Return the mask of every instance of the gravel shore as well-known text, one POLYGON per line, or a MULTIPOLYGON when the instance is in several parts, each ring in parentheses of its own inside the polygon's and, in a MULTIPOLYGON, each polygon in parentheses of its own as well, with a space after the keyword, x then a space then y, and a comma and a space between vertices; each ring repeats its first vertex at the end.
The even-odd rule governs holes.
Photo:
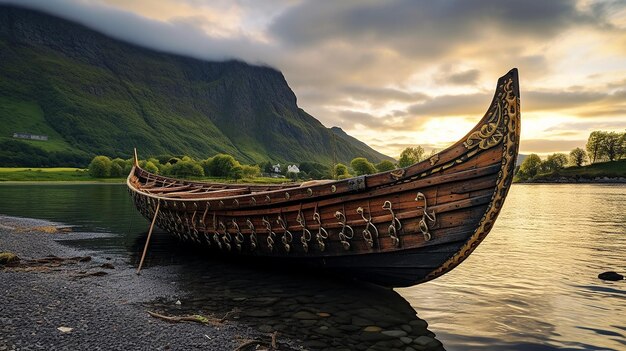
POLYGON ((146 311, 145 305, 156 299, 177 301, 182 293, 169 277, 176 271, 168 267, 158 267, 145 270, 138 277, 135 273, 135 268, 126 263, 123 258, 101 257, 89 252, 91 260, 46 264, 35 264, 31 261, 51 255, 59 257, 85 257, 86 253, 58 243, 54 239, 65 236, 46 232, 49 227, 58 227, 58 224, 37 220, 0 216, 0 252, 12 252, 22 260, 20 266, 0 268, 0 350, 188 350, 192 349, 213 350, 233 350, 246 341, 267 339, 267 335, 255 331, 250 327, 229 321, 215 325, 205 325, 191 322, 181 323, 171 323, 150 317, 146 311))

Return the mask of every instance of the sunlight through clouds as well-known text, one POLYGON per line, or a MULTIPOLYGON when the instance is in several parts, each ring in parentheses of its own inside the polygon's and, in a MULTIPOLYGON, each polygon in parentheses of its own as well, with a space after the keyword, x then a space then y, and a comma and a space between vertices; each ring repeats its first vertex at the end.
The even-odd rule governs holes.
POLYGON ((43 10, 76 21, 112 36, 152 48, 209 60, 239 59, 252 63, 272 66, 280 70, 298 97, 298 104, 328 127, 337 126, 378 150, 396 158, 404 147, 413 145, 441 149, 462 136, 483 116, 491 100, 497 78, 513 67, 519 67, 523 119, 521 153, 536 152, 542 154, 567 151, 571 145, 582 146, 592 130, 623 131, 626 127, 626 1, 559 0, 499 1, 494 0, 442 1, 411 0, 323 2, 308 0, 161 0, 0 0, 43 10))

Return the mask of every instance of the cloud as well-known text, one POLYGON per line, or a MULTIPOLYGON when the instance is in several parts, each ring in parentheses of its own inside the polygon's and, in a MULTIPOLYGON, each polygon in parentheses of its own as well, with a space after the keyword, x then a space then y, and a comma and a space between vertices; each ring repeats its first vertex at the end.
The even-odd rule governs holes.
POLYGON ((577 147, 583 147, 586 143, 587 139, 573 139, 569 140, 557 139, 558 140, 550 139, 522 139, 520 142, 520 148, 526 153, 546 153, 546 150, 552 150, 549 152, 568 152, 577 147))
POLYGON ((408 113, 415 115, 435 116, 456 115, 469 115, 474 114, 483 115, 489 109, 492 97, 492 94, 486 93, 474 93, 476 94, 454 95, 444 95, 433 98, 422 103, 412 105, 408 109, 408 113))
MULTIPOLYGON (((495 80, 514 66, 520 68, 523 113, 533 112, 585 118, 593 122, 576 128, 596 128, 603 125, 598 114, 616 122, 625 117, 626 94, 623 90, 626 70, 626 23, 626 4, 622 1, 531 0, 527 1, 477 0, 454 1, 400 0, 364 0, 326 1, 300 0, 162 0, 158 2, 146 0, 0 0, 37 9, 75 21, 111 36, 154 49, 209 60, 240 59, 251 63, 268 65, 281 70, 298 97, 299 105, 327 125, 339 125, 348 132, 369 140, 378 134, 391 141, 401 132, 429 134, 421 128, 435 120, 461 116, 480 118, 490 106, 495 80), (586 42, 604 43, 590 49, 586 42)), ((399 145, 388 147, 382 143, 374 144, 393 154, 399 145)), ((541 140, 544 136, 534 135, 530 139, 541 140)), ((543 143, 544 147, 558 147, 554 144, 543 143)), ((411 140, 411 136, 403 134, 402 139, 411 140)))
POLYGON ((568 0, 495 1, 480 0, 459 2, 455 1, 400 0, 383 2, 377 1, 353 1, 331 2, 305 1, 279 15, 269 29, 272 34, 287 45, 299 47, 317 45, 321 42, 340 41, 354 43, 380 45, 380 43, 406 55, 428 57, 436 57, 452 50, 460 43, 478 42, 496 33, 513 38, 523 37, 540 38, 544 39, 556 35, 569 27, 586 23, 590 25, 595 24, 602 19, 600 12, 579 12, 576 3, 568 0))

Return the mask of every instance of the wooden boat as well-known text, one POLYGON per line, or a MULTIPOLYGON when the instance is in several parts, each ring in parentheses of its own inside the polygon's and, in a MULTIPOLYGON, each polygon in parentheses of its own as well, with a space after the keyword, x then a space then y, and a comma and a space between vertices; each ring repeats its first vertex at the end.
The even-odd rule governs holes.
POLYGON ((218 184, 174 179, 147 172, 139 167, 135 152, 135 164, 126 181, 135 205, 144 217, 181 239, 221 253, 243 258, 269 259, 288 265, 301 265, 333 270, 386 286, 407 286, 429 281, 451 270, 467 258, 491 230, 500 211, 512 181, 518 152, 520 129, 520 101, 517 69, 513 69, 498 80, 494 97, 484 117, 467 135, 450 147, 425 160, 405 168, 330 182, 274 185, 218 184))

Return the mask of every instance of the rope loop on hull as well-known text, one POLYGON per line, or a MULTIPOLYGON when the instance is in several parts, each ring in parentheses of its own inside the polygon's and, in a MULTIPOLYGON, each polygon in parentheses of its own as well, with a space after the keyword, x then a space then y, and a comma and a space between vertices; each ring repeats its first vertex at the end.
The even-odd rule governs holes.
POLYGON ((389 211, 392 217, 391 223, 388 228, 388 233, 391 239, 394 246, 399 247, 400 241, 398 236, 398 232, 402 227, 400 220, 396 216, 392 209, 392 205, 390 201, 385 201, 382 208, 389 211))
MULTIPOLYGON (((373 233, 377 240, 378 238, 378 230, 376 226, 372 224, 371 213, 368 207, 368 217, 365 216, 363 207, 358 207, 356 211, 363 219, 367 223, 363 231, 363 237, 371 250, 374 245, 372 233, 373 233), (372 228, 372 230, 369 229, 372 228)), ((368 205, 369 208, 369 202, 368 205)))
POLYGON ((308 242, 312 239, 312 235, 310 231, 307 229, 306 224, 306 220, 304 215, 301 209, 300 209, 297 216, 296 220, 300 225, 302 228, 302 234, 300 240, 302 244, 302 246, 305 252, 308 253, 309 247, 308 242))
POLYGON ((325 240, 328 239, 328 233, 325 228, 324 229, 321 222, 321 218, 316 205, 315 211, 313 215, 313 219, 318 225, 318 231, 316 235, 316 239, 319 247, 322 252, 324 251, 326 246, 325 244, 325 240))
POLYGON ((289 253, 291 248, 290 244, 292 243, 293 237, 292 233, 288 230, 288 226, 285 220, 282 215, 279 215, 277 219, 277 224, 278 224, 282 227, 283 231, 283 235, 281 239, 282 242, 287 253, 289 253))
POLYGON ((426 196, 422 192, 418 192, 416 196, 415 201, 423 201, 424 203, 423 209, 423 213, 422 217, 419 222, 419 229, 423 236, 425 241, 429 241, 432 237, 427 221, 434 225, 436 222, 436 214, 434 210, 428 213, 428 208, 426 196))
POLYGON ((273 231, 271 226, 271 222, 265 217, 263 217, 262 222, 265 224, 268 236, 267 237, 267 245, 270 252, 272 252, 274 247, 275 239, 276 235, 273 231))
POLYGON ((336 211, 334 216, 338 219, 338 223, 342 225, 341 231, 339 233, 339 238, 344 250, 350 250, 350 244, 349 240, 353 239, 354 234, 354 230, 350 226, 346 224, 346 218, 344 214, 340 211, 336 211))

